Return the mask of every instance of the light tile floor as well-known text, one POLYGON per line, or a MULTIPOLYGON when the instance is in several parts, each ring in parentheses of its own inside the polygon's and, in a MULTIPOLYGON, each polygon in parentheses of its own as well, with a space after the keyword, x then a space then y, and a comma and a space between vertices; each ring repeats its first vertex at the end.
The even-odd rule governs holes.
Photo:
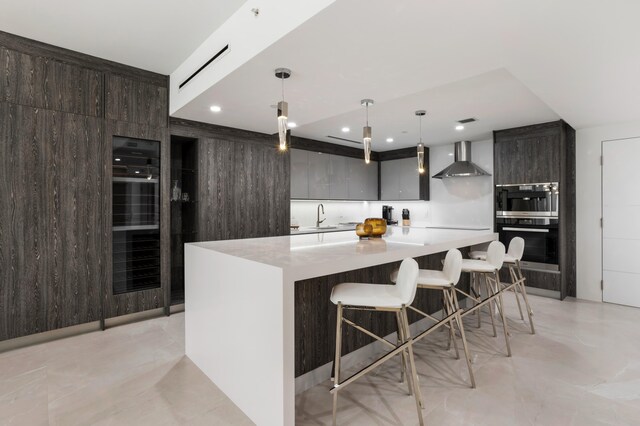
MULTIPOLYGON (((533 337, 517 314, 513 297, 508 295, 508 313, 511 319, 513 358, 505 358, 503 337, 493 338, 486 314, 480 331, 474 327, 475 318, 469 316, 466 322, 478 388, 469 389, 465 361, 452 359, 452 352, 442 350, 447 334, 437 332, 430 341, 416 344, 417 365, 426 406, 423 412, 428 425, 637 425, 640 421, 640 309, 568 299, 563 302, 531 296, 537 332, 533 337)), ((252 424, 184 354, 184 314, 175 315, 127 325, 0 354, 0 425, 236 425, 252 424)), ((414 399, 406 395, 406 386, 398 383, 399 362, 391 361, 377 370, 377 374, 365 377, 341 393, 338 422, 344 425, 417 425, 414 399)), ((305 425, 331 424, 330 382, 326 382, 298 395, 296 408, 297 423, 305 425)))

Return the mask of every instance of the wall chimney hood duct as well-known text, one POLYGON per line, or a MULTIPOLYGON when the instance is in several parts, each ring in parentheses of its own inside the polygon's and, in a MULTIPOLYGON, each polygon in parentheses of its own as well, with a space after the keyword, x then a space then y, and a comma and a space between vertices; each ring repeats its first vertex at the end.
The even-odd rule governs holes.
POLYGON ((455 152, 454 163, 448 166, 440 172, 433 176, 433 178, 440 179, 454 177, 490 176, 491 175, 471 161, 471 141, 461 141, 454 144, 455 152))

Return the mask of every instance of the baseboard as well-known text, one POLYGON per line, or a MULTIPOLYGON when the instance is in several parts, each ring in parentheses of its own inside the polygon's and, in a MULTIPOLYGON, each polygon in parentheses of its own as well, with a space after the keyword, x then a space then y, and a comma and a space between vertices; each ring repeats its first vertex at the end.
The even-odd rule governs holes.
POLYGON ((525 285, 525 287, 527 294, 552 298, 556 299, 560 299, 561 295, 559 291, 544 289, 534 287, 530 287, 525 285))
POLYGON ((185 304, 183 303, 179 304, 173 305, 170 306, 170 314, 173 314, 183 312, 185 311, 185 304))
POLYGON ((25 347, 44 343, 69 337, 96 331, 100 331, 100 321, 96 321, 88 323, 81 324, 30 335, 7 340, 0 342, 0 353, 25 347))
POLYGON ((105 325, 107 328, 121 325, 150 319, 159 317, 164 315, 164 307, 133 313, 111 318, 105 319, 105 325))
MULTIPOLYGON (((0 353, 21 348, 75 336, 91 332, 101 331, 101 327, 100 320, 88 323, 82 324, 11 339, 0 342, 0 353)), ((157 308, 151 310, 105 319, 105 327, 108 328, 135 322, 156 318, 164 315, 164 308, 157 308)), ((171 306, 171 312, 174 313, 184 311, 184 304, 171 306)))

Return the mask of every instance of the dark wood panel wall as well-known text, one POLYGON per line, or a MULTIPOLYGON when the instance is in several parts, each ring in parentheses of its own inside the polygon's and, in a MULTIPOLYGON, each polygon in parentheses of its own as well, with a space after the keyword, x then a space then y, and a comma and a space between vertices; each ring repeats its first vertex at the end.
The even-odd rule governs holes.
MULTIPOLYGON (((400 266, 400 261, 387 264, 295 282, 295 373, 296 377, 313 370, 333 360, 335 348, 336 308, 330 301, 330 296, 333 286, 342 282, 356 282, 380 284, 390 284, 389 277, 391 272, 400 266)), ((380 336, 385 336, 397 330, 394 314, 386 312, 348 311, 344 312, 346 317, 380 336)), ((442 309, 442 293, 438 291, 418 289, 413 306, 428 313, 433 313, 442 309)), ((374 339, 348 326, 343 326, 343 355, 373 342, 374 339)), ((440 253, 432 255, 416 258, 420 268, 440 270, 446 253, 440 253)), ((468 274, 462 274, 458 286, 468 292, 469 281, 468 274)), ((409 318, 411 323, 424 318, 409 310, 409 318)), ((462 253, 468 253, 469 248, 462 248, 462 253)))
POLYGON ((559 263, 560 275, 533 271, 525 271, 528 281, 527 285, 561 292, 561 298, 576 295, 576 229, 575 130, 562 120, 496 131, 494 133, 494 184, 542 183, 547 182, 559 182, 559 263))
MULTIPOLYGON (((98 320, 102 318, 165 305, 162 291, 152 294, 138 294, 124 300, 108 296, 111 292, 111 140, 114 134, 162 141, 163 162, 162 191, 168 194, 168 77, 119 64, 5 33, 0 31, 0 201, 0 327, 0 341, 98 320)), ((162 236, 168 240, 168 200, 163 201, 161 216, 165 218, 162 225, 162 236)), ((163 288, 168 277, 168 253, 163 253, 163 288)))
POLYGON ((285 235, 289 235, 290 201, 290 157, 287 152, 279 152, 277 139, 275 136, 185 120, 172 118, 170 128, 172 135, 194 138, 198 140, 198 205, 197 209, 198 237, 200 241, 285 235))

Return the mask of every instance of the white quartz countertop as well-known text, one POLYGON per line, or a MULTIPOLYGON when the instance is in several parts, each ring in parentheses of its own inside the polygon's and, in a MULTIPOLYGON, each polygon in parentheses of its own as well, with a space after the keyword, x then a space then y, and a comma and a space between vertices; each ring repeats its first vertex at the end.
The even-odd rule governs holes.
POLYGON ((344 232, 320 233, 249 239, 190 243, 190 245, 244 259, 281 268, 288 279, 298 280, 326 275, 398 261, 408 257, 418 257, 445 251, 451 248, 459 248, 483 243, 497 239, 497 234, 487 230, 477 230, 417 228, 390 226, 382 239, 359 240, 354 231, 344 232))

